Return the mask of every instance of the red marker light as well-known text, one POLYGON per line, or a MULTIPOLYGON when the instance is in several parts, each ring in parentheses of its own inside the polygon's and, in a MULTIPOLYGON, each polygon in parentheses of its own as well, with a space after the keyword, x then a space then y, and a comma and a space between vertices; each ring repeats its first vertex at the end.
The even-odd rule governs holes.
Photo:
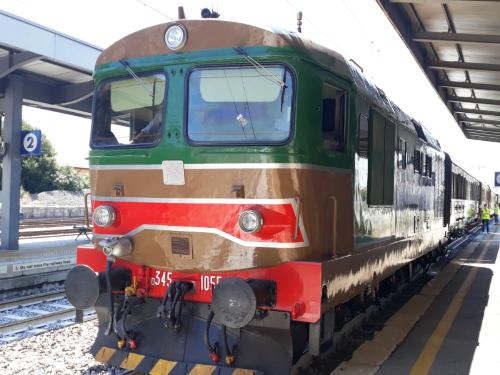
POLYGON ((137 344, 136 340, 132 339, 129 339, 128 341, 128 345, 130 349, 135 349, 137 348, 137 344))

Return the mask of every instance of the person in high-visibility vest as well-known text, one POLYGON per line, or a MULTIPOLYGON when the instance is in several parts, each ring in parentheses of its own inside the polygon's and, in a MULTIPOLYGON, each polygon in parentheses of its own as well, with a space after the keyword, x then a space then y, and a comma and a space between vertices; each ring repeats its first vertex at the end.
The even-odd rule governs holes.
POLYGON ((482 230, 483 234, 485 231, 485 229, 488 234, 489 232, 489 222, 491 217, 490 215, 490 211, 487 206, 487 204, 484 204, 483 208, 481 210, 482 228, 482 230))
POLYGON ((496 225, 500 222, 498 220, 499 210, 500 212, 498 205, 496 204, 493 210, 494 221, 496 225))

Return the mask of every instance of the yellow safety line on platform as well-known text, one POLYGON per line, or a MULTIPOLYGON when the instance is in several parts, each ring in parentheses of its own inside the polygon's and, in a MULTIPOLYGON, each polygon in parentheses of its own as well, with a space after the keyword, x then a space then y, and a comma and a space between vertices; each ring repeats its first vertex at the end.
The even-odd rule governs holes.
POLYGON ((243 369, 235 369, 234 371, 233 369, 232 375, 254 375, 254 371, 253 370, 243 369))
POLYGON ((120 367, 125 369, 132 370, 136 369, 139 364, 141 363, 145 356, 140 354, 132 353, 128 353, 127 357, 121 362, 120 367))
POLYGON ((352 358, 348 361, 344 362, 333 371, 330 375, 372 375, 376 373, 382 364, 405 338, 411 330, 425 313, 435 299, 452 279, 461 267, 476 250, 478 244, 470 244, 458 255, 433 279, 426 284, 419 294, 414 296, 389 319, 381 331, 376 332, 373 339, 365 342, 354 351, 352 358))
MULTIPOLYGON (((466 278, 455 295, 451 303, 434 331, 430 337, 412 368, 409 375, 426 375, 430 370, 445 338, 447 335, 463 303, 464 298, 468 293, 476 277, 479 270, 478 266, 470 269, 466 278)), ((483 260, 487 251, 487 247, 485 246, 477 260, 479 262, 483 260)))
POLYGON ((216 368, 216 366, 197 364, 189 373, 189 375, 211 375, 216 368))
POLYGON ((95 356, 96 361, 103 363, 108 363, 110 358, 115 354, 116 350, 117 349, 114 349, 106 347, 102 347, 95 356))
POLYGON ((177 364, 178 363, 174 361, 170 361, 162 359, 158 361, 150 372, 149 374, 152 375, 168 375, 177 364))

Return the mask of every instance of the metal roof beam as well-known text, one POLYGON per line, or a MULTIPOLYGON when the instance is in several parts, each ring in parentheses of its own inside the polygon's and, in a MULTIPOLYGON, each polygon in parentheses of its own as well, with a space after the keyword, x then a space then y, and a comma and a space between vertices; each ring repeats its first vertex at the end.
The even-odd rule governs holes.
POLYGON ((466 117, 462 117, 464 118, 459 118, 459 122, 466 123, 473 123, 488 124, 498 126, 500 126, 500 121, 493 120, 479 119, 473 119, 466 117))
POLYGON ((483 138, 487 139, 491 141, 498 142, 500 139, 500 135, 496 134, 490 134, 472 133, 467 133, 465 134, 467 138, 472 139, 483 140, 483 138))
POLYGON ((450 61, 432 61, 427 64, 427 67, 431 69, 455 69, 462 70, 483 71, 500 71, 500 65, 494 64, 473 63, 450 61))
POLYGON ((42 56, 34 53, 28 52, 19 52, 10 54, 0 57, 0 79, 1 79, 23 66, 34 61, 39 60, 43 57, 42 56))
POLYGON ((62 105, 75 103, 85 99, 92 96, 93 92, 93 81, 88 81, 82 83, 62 85, 63 86, 57 86, 55 90, 53 91, 52 100, 49 104, 57 104, 62 105))
POLYGON ((459 33, 437 32, 414 32, 412 36, 412 40, 418 42, 440 42, 463 43, 475 43, 496 44, 500 44, 500 35, 478 34, 463 34, 459 33))
POLYGON ((464 133, 468 138, 475 137, 486 137, 490 139, 493 139, 498 142, 500 139, 500 133, 478 132, 480 131, 465 131, 464 129, 464 133))
POLYGON ((496 105, 500 105, 500 100, 488 99, 479 98, 465 97, 451 96, 447 96, 447 101, 451 102, 468 103, 479 104, 496 105))
POLYGON ((499 140, 500 138, 500 131, 494 132, 496 131, 484 131, 473 129, 466 128, 465 130, 464 128, 464 133, 467 133, 473 135, 477 135, 486 136, 497 137, 499 140))
POLYGON ((440 81, 439 84, 440 87, 449 88, 459 88, 472 89, 487 90, 500 91, 500 85, 489 84, 479 83, 466 82, 444 81, 440 81))
POLYGON ((500 136, 500 129, 489 129, 480 127, 468 126, 464 126, 463 129, 465 131, 474 132, 478 133, 479 132, 484 133, 488 133, 498 135, 500 136))
POLYGON ((457 113, 470 114, 484 115, 495 116, 500 116, 500 111, 479 110, 474 109, 460 108, 462 109, 458 108, 453 111, 457 113))
POLYGON ((61 99, 61 96, 57 92, 59 87, 44 82, 40 82, 33 80, 25 80, 23 104, 35 107, 89 118, 91 113, 92 103, 92 97, 90 96, 76 102, 68 103, 57 102, 55 99, 61 99))
POLYGON ((467 132, 473 134, 480 134, 487 135, 496 136, 500 138, 500 131, 487 131, 471 128, 464 128, 464 132, 467 132))
POLYGON ((468 139, 482 141, 495 142, 499 142, 500 140, 500 139, 495 137, 482 136, 474 135, 470 135, 472 136, 467 136, 468 139))

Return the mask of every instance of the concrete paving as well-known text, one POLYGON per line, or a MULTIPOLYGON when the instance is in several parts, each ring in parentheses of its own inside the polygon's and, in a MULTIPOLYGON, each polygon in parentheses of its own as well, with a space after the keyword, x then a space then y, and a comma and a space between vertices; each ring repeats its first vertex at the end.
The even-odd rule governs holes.
POLYGON ((32 285, 42 282, 46 282, 64 280, 67 271, 75 265, 76 259, 76 247, 89 242, 85 237, 75 240, 76 236, 74 234, 67 236, 60 236, 37 238, 28 238, 20 240, 20 250, 0 250, 0 291, 32 285))
POLYGON ((380 375, 408 374, 413 375, 478 375, 500 374, 500 357, 498 339, 500 335, 500 261, 497 257, 500 243, 500 226, 492 225, 490 234, 480 234, 467 246, 474 246, 473 252, 449 283, 436 298, 416 325, 411 330, 405 339, 387 360, 383 362, 375 374, 380 375))

